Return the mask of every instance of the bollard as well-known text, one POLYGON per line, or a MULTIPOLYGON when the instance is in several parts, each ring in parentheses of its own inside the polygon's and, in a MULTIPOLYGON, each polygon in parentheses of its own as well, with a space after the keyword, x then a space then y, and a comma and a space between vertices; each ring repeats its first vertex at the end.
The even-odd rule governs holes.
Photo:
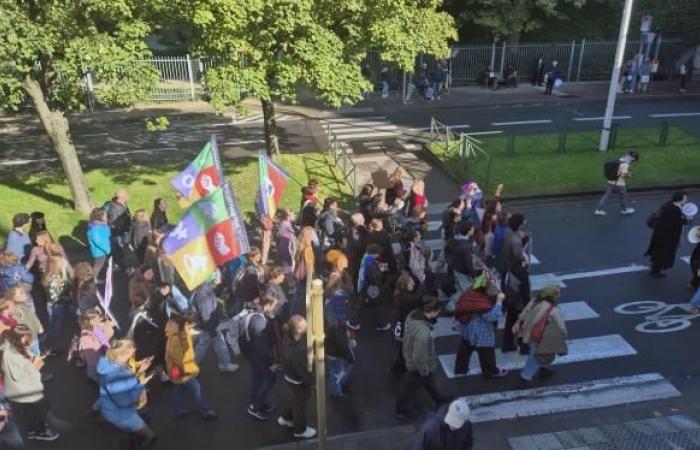
POLYGON ((317 426, 318 438, 318 450, 326 450, 327 446, 326 413, 326 394, 325 371, 325 350, 324 346, 325 336, 324 330, 323 291, 323 283, 319 278, 313 281, 311 289, 311 302, 313 313, 313 320, 311 323, 311 333, 313 337, 314 347, 314 358, 316 381, 317 426))
POLYGON ((507 137, 507 148, 506 150, 508 155, 514 155, 515 153, 515 135, 512 134, 507 137))
POLYGON ((559 131, 559 138, 558 149, 559 153, 565 153, 566 151, 567 130, 564 129, 559 131))
POLYGON ((659 145, 662 146, 666 146, 668 143, 669 127, 669 123, 665 120, 661 125, 660 133, 659 138, 659 145))

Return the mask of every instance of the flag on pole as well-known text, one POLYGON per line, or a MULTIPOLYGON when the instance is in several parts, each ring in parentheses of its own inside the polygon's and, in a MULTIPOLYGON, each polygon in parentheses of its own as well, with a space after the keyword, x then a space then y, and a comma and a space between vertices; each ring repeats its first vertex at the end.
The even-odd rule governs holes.
POLYGON ((193 290, 212 275, 219 266, 249 251, 248 239, 235 198, 232 187, 229 183, 224 183, 221 187, 217 187, 207 196, 197 201, 190 207, 177 225, 164 239, 163 248, 185 283, 188 289, 193 290))
POLYGON ((274 218, 275 213, 287 185, 288 173, 271 159, 261 152, 259 155, 259 182, 260 184, 258 196, 258 211, 262 214, 266 215, 271 218, 274 218))
POLYGON ((171 182, 174 188, 178 191, 179 195, 178 201, 181 207, 186 208, 199 199, 207 196, 222 184, 222 172, 218 149, 215 136, 212 136, 210 140, 186 169, 178 174, 171 182))

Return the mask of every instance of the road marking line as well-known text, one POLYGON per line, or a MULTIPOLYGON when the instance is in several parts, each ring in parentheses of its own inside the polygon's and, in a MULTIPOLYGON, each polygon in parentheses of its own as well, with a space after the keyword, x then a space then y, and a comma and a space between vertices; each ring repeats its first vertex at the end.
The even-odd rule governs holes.
POLYGON ((700 112, 690 112, 686 113, 671 113, 653 114, 649 114, 650 119, 651 118, 663 118, 684 117, 691 117, 700 116, 700 112))
POLYGON ((686 257, 682 257, 681 260, 685 262, 686 264, 690 264, 690 256, 684 256, 686 257))
POLYGON ((388 118, 385 116, 372 116, 370 117, 359 117, 355 118, 351 117, 344 117, 328 119, 324 119, 324 121, 329 122, 337 123, 338 122, 350 122, 354 120, 360 120, 358 121, 366 120, 364 121, 379 120, 385 120, 388 118))
POLYGON ((59 159, 57 158, 41 158, 43 159, 25 160, 16 160, 2 161, 0 162, 0 166, 15 166, 28 164, 40 162, 49 162, 56 161, 59 159))
POLYGON ((539 387, 531 389, 491 393, 466 397, 471 406, 470 420, 476 423, 580 410, 599 408, 682 396, 681 392, 660 374, 655 372, 630 376, 594 380, 578 383, 539 387))
POLYGON ((530 278, 530 286, 532 291, 538 291, 545 287, 549 285, 556 285, 563 289, 566 285, 556 274, 552 273, 543 273, 545 274, 531 275, 530 278))
POLYGON ((227 141, 222 143, 221 145, 241 145, 259 143, 263 143, 266 141, 263 139, 261 140, 257 140, 237 141, 227 141))
MULTIPOLYGON (((572 120, 577 121, 600 121, 604 120, 604 117, 581 117, 579 118, 575 118, 572 120)), ((613 120, 625 120, 630 119, 633 117, 627 115, 623 115, 621 116, 613 116, 613 120)))
POLYGON ((149 153, 159 151, 172 151, 178 149, 175 147, 162 147, 164 148, 141 149, 125 151, 117 152, 118 151, 112 152, 107 152, 96 154, 81 155, 81 156, 88 157, 111 156, 118 156, 123 155, 145 153, 149 153))
POLYGON ((540 120, 531 120, 523 121, 501 122, 493 122, 492 125, 495 126, 501 126, 520 125, 541 124, 545 124, 552 123, 552 120, 548 119, 544 119, 540 120))
MULTIPOLYGON (((554 365, 567 364, 626 356, 636 355, 637 351, 620 335, 615 334, 610 335, 568 340, 569 354, 555 358, 554 365)), ((510 371, 522 369, 529 356, 520 354, 516 352, 501 353, 500 349, 496 349, 496 360, 498 367, 510 371)), ((456 354, 439 355, 440 362, 445 373, 448 378, 455 378, 454 369, 456 354)), ((477 354, 473 352, 470 362, 468 375, 460 375, 460 377, 482 374, 477 354)))
POLYGON ((428 221, 428 231, 437 231, 441 229, 442 227, 442 221, 440 220, 431 220, 433 221, 428 221))
POLYGON ((628 266, 592 271, 560 275, 559 279, 566 281, 567 280, 571 280, 585 278, 599 277, 603 276, 637 272, 646 271, 650 267, 641 265, 632 264, 628 266))
POLYGON ((106 132, 102 133, 87 134, 77 135, 73 136, 77 138, 84 137, 94 137, 103 136, 107 136, 110 134, 106 132))
POLYGON ((365 131, 370 130, 397 130, 398 128, 394 125, 381 124, 365 125, 350 125, 336 126, 332 126, 330 130, 337 134, 350 131, 359 130, 365 131))
POLYGON ((354 134, 352 133, 348 133, 340 135, 336 133, 336 138, 341 140, 345 140, 358 139, 372 137, 374 138, 379 137, 394 137, 402 135, 398 132, 392 132, 386 131, 388 132, 361 133, 354 134))
MULTIPOLYGON (((572 301, 558 304, 565 321, 567 322, 581 320, 591 319, 601 317, 584 301, 572 301)), ((434 327, 433 334, 434 338, 454 336, 460 334, 460 327, 454 328, 454 319, 450 317, 440 317, 434 327)), ((504 329, 506 319, 502 318, 498 324, 498 329, 504 329)))

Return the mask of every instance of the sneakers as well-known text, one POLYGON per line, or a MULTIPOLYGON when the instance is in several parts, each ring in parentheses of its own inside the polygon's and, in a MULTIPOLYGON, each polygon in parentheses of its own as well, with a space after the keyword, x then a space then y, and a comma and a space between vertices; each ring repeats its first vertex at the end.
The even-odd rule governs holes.
POLYGON ((224 365, 219 365, 218 368, 220 372, 231 373, 233 373, 237 371, 240 367, 239 365, 233 363, 229 363, 224 365))
POLYGON ((27 438, 31 440, 46 441, 54 441, 58 439, 60 434, 47 428, 45 431, 40 433, 32 432, 27 433, 27 438))
POLYGON ((202 419, 206 421, 213 421, 218 419, 218 415, 212 410, 209 410, 202 414, 202 419))
POLYGON ((294 437, 299 438, 308 439, 312 438, 316 436, 316 431, 315 429, 311 427, 307 427, 303 433, 293 433, 294 437))
POLYGON ((603 210, 600 210, 598 209, 594 211, 594 215, 599 216, 605 216, 606 214, 607 213, 603 210))
POLYGON ((388 331, 392 328, 391 323, 387 323, 381 326, 377 326, 376 329, 375 327, 376 331, 388 331))
POLYGON ((294 426, 294 422, 293 421, 284 419, 284 417, 280 416, 279 416, 277 420, 277 423, 281 426, 290 428, 294 426))
POLYGON ((354 331, 358 331, 361 328, 359 324, 348 321, 346 323, 347 328, 354 331))
POLYGON ((508 375, 508 370, 504 369, 498 369, 498 371, 492 374, 486 375, 484 376, 487 378, 491 378, 495 379, 498 378, 502 378, 508 375))
POLYGON ((249 405, 247 408, 247 413, 251 416, 259 420, 264 421, 269 419, 269 415, 263 411, 260 411, 256 409, 253 405, 249 405))
POLYGON ((636 211, 632 208, 629 208, 629 207, 619 212, 623 215, 630 215, 634 213, 636 211))

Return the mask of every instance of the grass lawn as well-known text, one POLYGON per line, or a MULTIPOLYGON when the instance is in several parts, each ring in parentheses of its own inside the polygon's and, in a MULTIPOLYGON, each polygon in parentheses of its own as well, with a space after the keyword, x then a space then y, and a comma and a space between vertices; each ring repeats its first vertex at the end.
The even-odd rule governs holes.
POLYGON ((475 179, 484 187, 491 189, 499 183, 505 184, 504 194, 509 196, 560 193, 600 189, 604 186, 603 165, 606 160, 617 158, 633 149, 640 153, 640 162, 634 165, 629 186, 636 187, 700 181, 700 140, 677 128, 670 127, 667 146, 658 146, 659 128, 649 128, 621 129, 618 135, 616 149, 603 153, 597 151, 599 132, 569 132, 566 137, 564 154, 559 151, 560 138, 559 134, 548 134, 516 136, 513 147, 514 153, 509 153, 508 137, 495 137, 482 139, 482 147, 491 158, 481 155, 475 158, 464 159, 457 154, 457 143, 446 152, 442 142, 431 142, 431 151, 449 167, 453 173, 464 180, 475 179))
MULTIPOLYGON (((0 210, 0 245, 4 245, 4 240, 11 223, 12 216, 19 212, 44 211, 49 229, 64 245, 71 246, 82 245, 85 239, 87 218, 71 209, 71 196, 61 171, 18 178, 0 177, 0 196, 3 200, 3 206, 0 210)), ((86 171, 86 177, 95 203, 99 206, 111 197, 116 188, 126 187, 130 194, 129 206, 132 212, 144 207, 150 216, 154 199, 161 197, 169 201, 168 215, 171 222, 175 223, 183 212, 177 204, 170 181, 178 171, 184 169, 190 161, 183 160, 180 166, 140 166, 93 168, 86 171)), ((320 197, 335 196, 339 198, 341 205, 348 206, 353 200, 351 191, 338 171, 334 169, 330 158, 321 153, 308 153, 299 155, 281 155, 277 162, 288 171, 294 180, 290 179, 281 206, 298 210, 300 198, 300 183, 306 184, 309 178, 317 178, 321 185, 320 197)), ((253 211, 258 185, 257 156, 223 161, 225 176, 233 184, 242 212, 253 211)))

